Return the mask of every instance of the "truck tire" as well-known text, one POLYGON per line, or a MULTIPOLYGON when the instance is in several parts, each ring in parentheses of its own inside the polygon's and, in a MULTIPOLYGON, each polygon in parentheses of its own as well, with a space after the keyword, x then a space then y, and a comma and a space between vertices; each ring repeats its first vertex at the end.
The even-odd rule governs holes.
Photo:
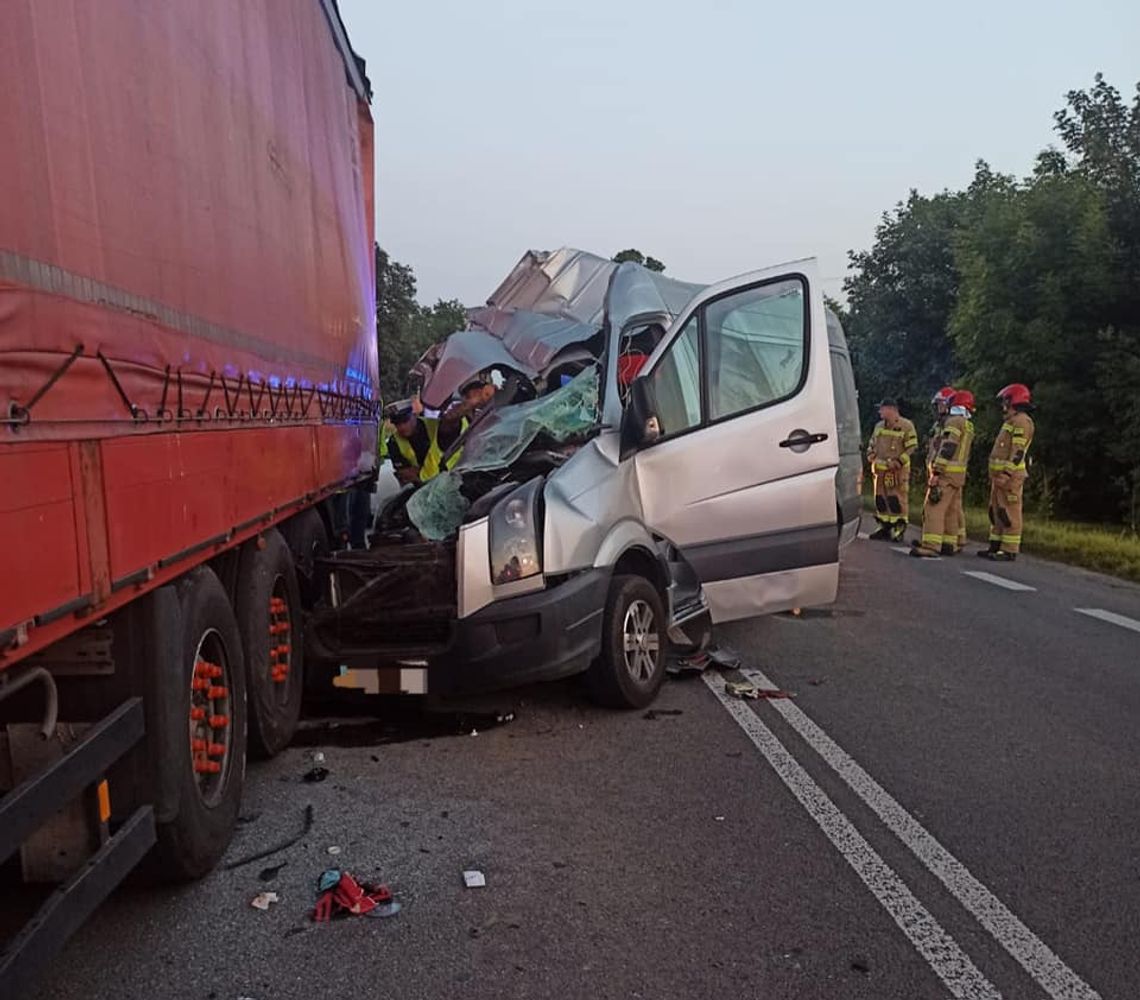
POLYGON ((264 548, 252 542, 243 548, 238 565, 235 608, 241 642, 245 655, 247 696, 249 705, 249 746, 254 755, 265 758, 273 757, 292 741, 300 715, 303 690, 303 645, 300 628, 302 611, 299 587, 292 554, 280 533, 273 528, 264 535, 264 548))
POLYGON ((644 708, 654 700, 665 678, 666 626, 663 601, 656 588, 644 577, 633 575, 616 575, 611 582, 603 619, 602 652, 587 672, 587 682, 594 700, 608 707, 630 709, 644 708))
POLYGON ((156 858, 161 876, 173 880, 198 879, 214 868, 226 850, 237 822, 245 776, 247 710, 244 663, 238 626, 224 588, 212 570, 199 566, 175 582, 181 621, 176 668, 182 677, 173 676, 165 695, 171 700, 162 716, 169 731, 154 734, 170 756, 160 769, 161 780, 172 787, 158 789, 175 807, 171 820, 159 824, 156 858))
POLYGON ((316 509, 310 508, 282 523, 281 532, 293 556, 304 609, 311 609, 320 597, 321 586, 315 575, 315 560, 327 556, 330 552, 329 538, 323 521, 316 509))

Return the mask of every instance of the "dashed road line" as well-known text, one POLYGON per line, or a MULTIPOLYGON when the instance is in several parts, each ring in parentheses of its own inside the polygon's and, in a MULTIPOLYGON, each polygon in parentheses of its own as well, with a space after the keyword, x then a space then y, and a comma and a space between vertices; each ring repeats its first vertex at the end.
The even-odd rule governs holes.
POLYGON ((784 783, 942 981, 953 996, 962 1000, 1000 1000, 1002 994, 978 969, 957 943, 913 894, 904 882, 883 860, 847 818, 747 704, 726 694, 720 673, 703 675, 705 683, 769 763, 784 783))
MULTIPOLYGON (((769 702, 879 818, 1047 993, 1054 1000, 1100 1000, 1100 995, 1071 969, 954 856, 832 739, 797 706, 786 698, 769 702)), ((744 670, 744 674, 760 687, 776 687, 760 670, 744 670)))
POLYGON ((1119 626, 1133 631, 1140 632, 1140 621, 1107 610, 1096 608, 1074 608, 1077 613, 1119 626))
POLYGON ((962 570, 964 575, 998 586, 1011 591, 1026 592, 1035 592, 1037 588, 1003 577, 983 571, 972 571, 962 570))

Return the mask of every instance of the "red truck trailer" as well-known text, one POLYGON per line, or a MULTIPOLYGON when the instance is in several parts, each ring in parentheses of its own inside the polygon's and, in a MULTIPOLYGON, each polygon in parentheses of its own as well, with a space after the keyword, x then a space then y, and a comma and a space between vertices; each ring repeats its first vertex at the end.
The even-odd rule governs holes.
POLYGON ((297 722, 302 688, 302 612, 307 566, 328 541, 330 496, 374 475, 378 413, 374 293, 373 140, 369 85, 331 0, 5 0, 0 49, 0 781, 0 874, 57 884, 31 918, 10 934, 0 961, 0 995, 11 996, 145 854, 153 854, 166 874, 193 878, 213 868, 226 848, 239 812, 247 748, 268 755, 286 745, 297 722))

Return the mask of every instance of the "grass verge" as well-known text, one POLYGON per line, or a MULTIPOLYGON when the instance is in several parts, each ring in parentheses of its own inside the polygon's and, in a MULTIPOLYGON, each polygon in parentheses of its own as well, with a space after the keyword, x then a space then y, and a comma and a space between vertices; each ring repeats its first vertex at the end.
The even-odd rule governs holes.
MULTIPOLYGON (((1022 550, 1030 554, 1107 574, 1140 583, 1140 536, 1105 526, 1071 521, 1043 520, 1027 515, 1023 532, 1022 550)), ((967 533, 972 540, 984 542, 988 539, 989 523, 987 512, 982 508, 966 507, 967 533)), ((919 493, 911 498, 911 523, 921 525, 923 495, 919 493)), ((865 498, 865 508, 874 510, 870 496, 865 498)))

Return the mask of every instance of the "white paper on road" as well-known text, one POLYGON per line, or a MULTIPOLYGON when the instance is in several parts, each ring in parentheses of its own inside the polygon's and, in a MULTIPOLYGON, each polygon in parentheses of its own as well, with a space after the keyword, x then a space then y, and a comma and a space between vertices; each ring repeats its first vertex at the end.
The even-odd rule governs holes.
POLYGON ((726 694, 719 675, 714 678, 706 674, 701 678, 767 760, 781 779, 953 995, 960 1000, 1000 1000, 1001 994, 878 854, 747 704, 726 694))
MULTIPOLYGON (((769 702, 796 731, 876 814, 883 822, 1054 1000, 1101 1000, 1100 996, 1071 969, 955 857, 796 705, 787 700, 769 702)), ((760 670, 743 671, 757 686, 776 687, 760 670)))

